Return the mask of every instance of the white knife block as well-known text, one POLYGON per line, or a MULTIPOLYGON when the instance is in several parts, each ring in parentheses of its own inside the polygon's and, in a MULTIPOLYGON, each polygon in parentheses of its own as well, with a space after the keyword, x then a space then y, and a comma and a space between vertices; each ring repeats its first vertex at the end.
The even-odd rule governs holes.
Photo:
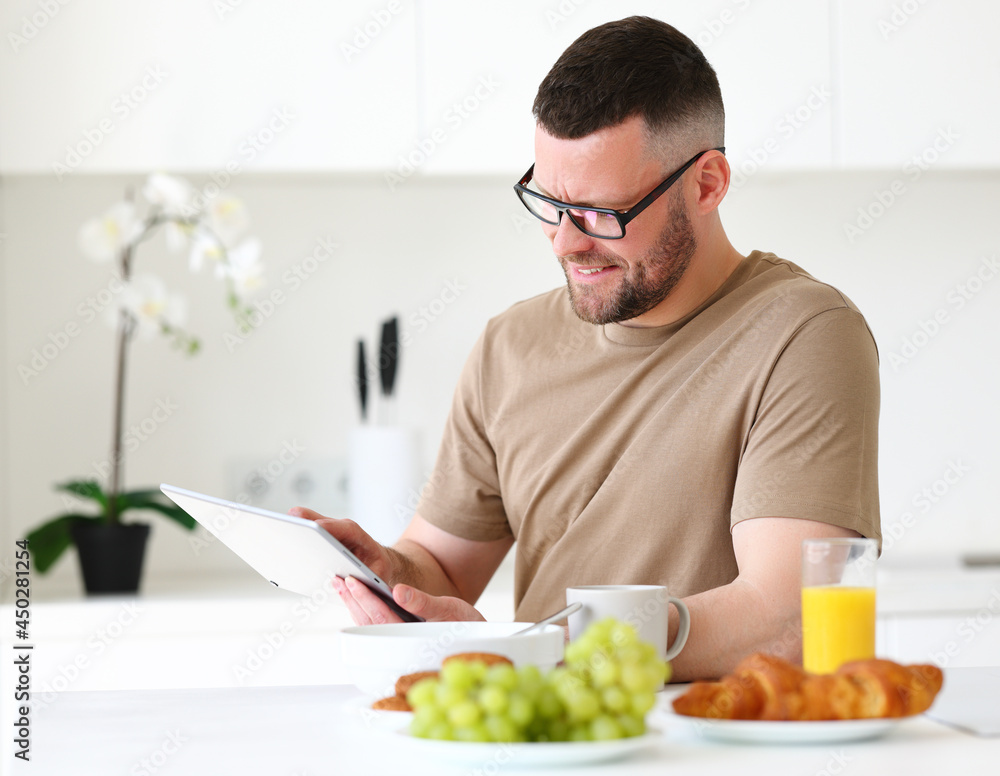
POLYGON ((382 545, 392 545, 409 523, 415 510, 419 492, 419 478, 416 435, 412 430, 395 426, 363 426, 352 429, 349 442, 348 479, 349 516, 382 545))

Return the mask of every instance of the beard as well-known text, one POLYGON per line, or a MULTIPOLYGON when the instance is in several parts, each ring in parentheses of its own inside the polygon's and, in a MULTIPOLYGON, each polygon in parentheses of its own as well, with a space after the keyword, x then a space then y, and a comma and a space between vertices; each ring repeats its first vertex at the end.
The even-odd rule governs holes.
POLYGON ((697 247, 697 242, 690 219, 680 202, 672 201, 669 220, 656 243, 648 252, 627 269, 615 253, 595 250, 572 256, 573 263, 595 266, 617 265, 626 273, 618 286, 610 291, 590 286, 575 285, 570 279, 565 257, 558 258, 566 274, 570 301, 575 314, 584 321, 598 325, 617 323, 635 318, 656 307, 672 292, 686 272, 697 247))

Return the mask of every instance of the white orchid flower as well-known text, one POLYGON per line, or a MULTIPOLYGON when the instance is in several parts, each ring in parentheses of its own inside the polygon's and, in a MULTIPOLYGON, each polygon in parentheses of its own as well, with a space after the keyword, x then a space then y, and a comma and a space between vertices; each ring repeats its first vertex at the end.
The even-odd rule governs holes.
POLYGON ((214 236, 203 232, 198 232, 192 245, 189 261, 189 265, 192 272, 199 272, 206 262, 206 260, 215 264, 217 268, 216 274, 218 274, 218 268, 225 260, 225 249, 214 236))
POLYGON ((128 202, 121 202, 112 206, 101 216, 90 219, 83 224, 78 235, 79 246, 84 255, 96 262, 105 262, 117 259, 123 248, 141 233, 142 223, 137 219, 135 206, 128 202))
POLYGON ((187 216, 193 215, 191 204, 194 193, 193 187, 184 179, 162 173, 155 173, 150 175, 142 191, 144 198, 151 204, 172 215, 187 216))
MULTIPOLYGON (((143 189, 143 195, 149 203, 169 216, 184 218, 191 218, 197 214, 192 205, 194 194, 194 188, 184 179, 162 173, 155 173, 150 175, 143 189)), ((164 232, 168 249, 172 252, 177 252, 188 245, 193 229, 191 225, 171 220, 165 224, 164 232)))
POLYGON ((216 270, 217 275, 227 277, 231 279, 235 293, 241 298, 251 295, 263 286, 263 266, 259 259, 262 251, 261 241, 256 238, 248 238, 235 247, 228 251, 228 261, 217 265, 216 270))
POLYGON ((182 296, 169 293, 163 281, 156 276, 145 275, 136 277, 125 283, 119 299, 120 308, 129 312, 138 323, 140 336, 149 337, 161 331, 165 325, 173 329, 180 328, 183 324, 186 317, 186 302, 182 296))
POLYGON ((207 205, 207 225, 226 246, 234 245, 239 238, 248 227, 250 222, 245 205, 240 199, 226 195, 220 195, 210 200, 207 205))

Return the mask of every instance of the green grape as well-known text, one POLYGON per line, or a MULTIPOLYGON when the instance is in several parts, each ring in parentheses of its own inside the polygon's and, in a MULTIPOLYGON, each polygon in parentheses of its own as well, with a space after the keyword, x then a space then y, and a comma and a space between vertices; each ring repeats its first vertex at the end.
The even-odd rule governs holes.
POLYGON ((603 714, 593 719, 590 724, 590 734, 594 741, 619 739, 623 737, 624 731, 615 718, 609 715, 603 714))
POLYGON ((506 717, 498 715, 490 715, 485 718, 483 723, 490 741, 499 742, 512 742, 518 740, 520 736, 520 732, 518 728, 511 720, 506 717))
POLYGON ((636 645, 639 641, 638 635, 635 629, 629 624, 622 622, 613 622, 609 630, 607 641, 619 649, 636 645))
POLYGON ((540 671, 536 665, 525 665, 516 670, 518 681, 517 687, 520 692, 530 699, 535 699, 543 686, 544 681, 540 671))
POLYGON ((615 661, 606 659, 601 661, 592 668, 591 674, 593 683, 596 687, 609 688, 616 685, 620 679, 621 673, 619 664, 615 661))
POLYGON ((473 724, 460 726, 455 726, 455 740, 469 742, 487 742, 491 741, 487 728, 481 721, 473 724))
POLYGON ((486 683, 479 691, 478 696, 478 700, 480 705, 487 714, 499 714, 505 711, 509 702, 509 695, 505 689, 495 684, 486 683))
POLYGON ((543 719, 549 720, 557 718, 562 712, 564 707, 555 690, 550 685, 546 684, 541 690, 536 700, 536 704, 538 716, 543 719))
POLYGON ((625 690, 631 693, 643 692, 648 686, 648 682, 646 674, 640 665, 632 663, 628 663, 622 666, 621 675, 622 684, 625 690))
POLYGON ((442 682, 438 682, 435 691, 435 702, 444 709, 448 709, 465 700, 467 695, 464 690, 450 686, 442 682))
POLYGON ((608 617, 596 622, 591 625, 583 635, 583 637, 587 638, 598 644, 609 643, 613 640, 612 634, 619 623, 614 618, 608 617))
POLYGON ((470 699, 459 702, 447 710, 447 716, 448 720, 457 730, 473 726, 478 723, 482 715, 479 707, 477 703, 470 699))
POLYGON ((452 662, 442 669, 439 680, 425 680, 412 687, 407 697, 414 710, 411 732, 414 736, 463 741, 578 741, 607 740, 642 735, 645 731, 645 715, 656 703, 656 693, 670 676, 670 665, 660 659, 653 646, 640 640, 632 625, 609 619, 592 624, 584 634, 566 647, 564 664, 543 674, 536 666, 485 665, 481 662, 452 662))
POLYGON ((546 735, 546 740, 556 742, 560 742, 569 740, 570 725, 565 719, 557 718, 550 721, 547 726, 546 735))
POLYGON ((577 690, 585 686, 585 684, 581 678, 570 670, 557 668, 553 672, 560 672, 552 678, 552 684, 559 698, 564 701, 577 690))
POLYGON ((510 695, 508 709, 508 715, 512 722, 520 727, 526 727, 531 721, 534 715, 534 707, 530 700, 524 695, 519 692, 512 692, 510 695))
POLYGON ((429 704, 434 702, 438 681, 433 678, 425 678, 414 684, 409 690, 406 695, 407 701, 412 708, 429 704))
POLYGON ((517 672, 513 666, 508 664, 496 664, 488 668, 483 678, 484 682, 491 685, 495 685, 507 691, 514 690, 517 686, 519 681, 517 672))
POLYGON ((571 728, 567 740, 574 742, 584 742, 593 740, 590 731, 589 725, 588 725, 571 728))
POLYGON ((564 653, 564 660, 568 665, 585 661, 590 653, 589 641, 584 636, 580 636, 566 646, 564 653))
POLYGON ((631 700, 631 708, 633 713, 637 716, 643 716, 655 706, 655 696, 653 692, 649 691, 641 691, 633 694, 631 700))
POLYGON ((646 732, 645 722, 643 717, 637 717, 627 714, 617 715, 616 719, 623 731, 625 737, 633 737, 642 735, 646 732))
MULTIPOLYGON (((431 723, 420 717, 415 714, 411 721, 409 729, 411 734, 416 737, 423 738, 429 737, 429 733, 436 723, 436 722, 431 723)), ((425 709, 430 707, 424 707, 425 709)))
POLYGON ((446 685, 464 691, 468 690, 477 682, 476 672, 473 663, 462 661, 452 661, 444 664, 440 672, 441 681, 446 685))
POLYGON ((616 685, 604 689, 602 693, 602 705, 608 710, 616 713, 620 713, 629 709, 631 705, 630 697, 620 686, 616 685))
POLYGON ((419 705, 414 707, 413 723, 418 725, 423 729, 428 730, 438 723, 446 721, 447 717, 446 711, 432 703, 430 704, 419 705))
POLYGON ((600 713, 601 707, 600 697, 593 689, 579 688, 566 700, 570 719, 574 721, 588 721, 593 719, 600 713))
POLYGON ((446 722, 441 722, 430 728, 426 737, 431 739, 440 740, 455 740, 455 735, 452 726, 446 722))

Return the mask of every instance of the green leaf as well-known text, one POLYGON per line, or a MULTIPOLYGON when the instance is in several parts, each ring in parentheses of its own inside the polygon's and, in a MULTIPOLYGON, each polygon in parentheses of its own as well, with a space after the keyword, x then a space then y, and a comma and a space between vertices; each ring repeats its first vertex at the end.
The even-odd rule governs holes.
POLYGON ((55 486, 56 490, 70 493, 82 498, 94 500, 101 506, 102 511, 106 512, 108 504, 108 500, 106 495, 100 485, 96 480, 75 480, 59 484, 55 486))
POLYGON ((55 517, 27 534, 28 547, 34 560, 34 568, 40 573, 45 574, 72 543, 70 529, 76 524, 82 521, 102 522, 102 518, 78 513, 71 513, 55 517))
POLYGON ((143 509, 156 511, 189 529, 193 529, 196 525, 196 521, 180 507, 168 499, 158 489, 142 489, 119 494, 117 502, 119 515, 130 509, 143 509))

